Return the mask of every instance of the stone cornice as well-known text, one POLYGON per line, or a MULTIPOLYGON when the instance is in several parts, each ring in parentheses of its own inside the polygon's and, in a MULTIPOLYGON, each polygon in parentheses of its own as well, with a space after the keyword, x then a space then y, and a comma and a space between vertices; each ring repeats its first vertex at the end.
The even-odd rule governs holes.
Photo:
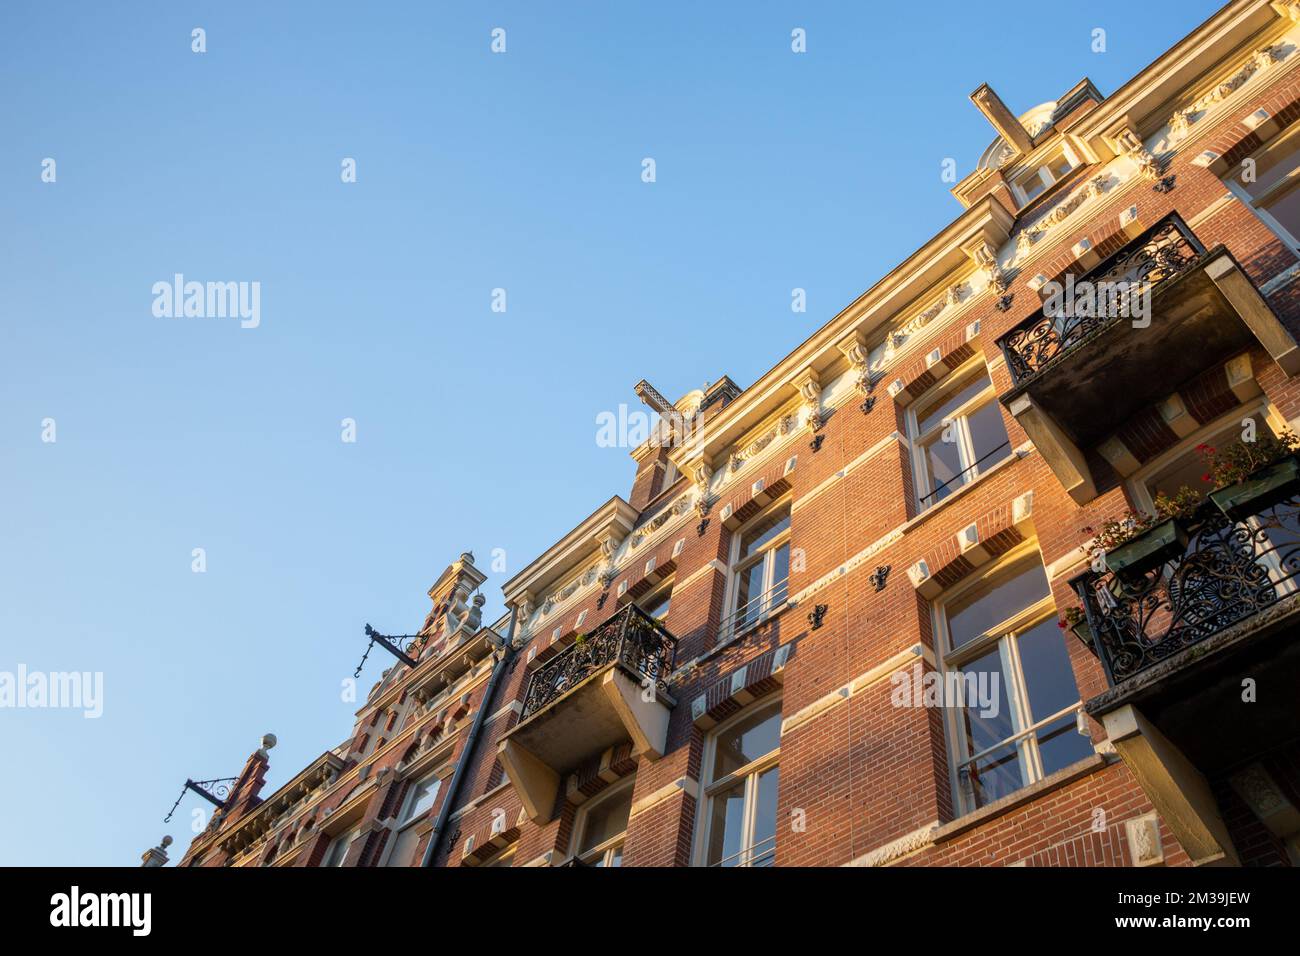
POLYGON ((1290 20, 1284 20, 1268 0, 1238 0, 1224 7, 1151 64, 1142 70, 1073 126, 1071 132, 1087 142, 1101 156, 1114 155, 1114 148, 1105 141, 1104 133, 1127 114, 1144 134, 1163 124, 1172 100, 1195 83, 1209 68, 1218 69, 1227 52, 1234 51, 1249 41, 1260 42, 1259 34, 1272 28, 1278 32, 1291 25, 1290 20))
POLYGON ((674 458, 683 472, 690 474, 690 462, 714 458, 790 399, 791 384, 809 367, 820 374, 845 361, 836 346, 855 330, 871 338, 901 314, 937 295, 934 290, 959 271, 968 272, 972 263, 964 250, 983 242, 998 248, 1009 236, 1014 223, 1011 214, 995 200, 988 196, 972 205, 943 230, 872 286, 764 375, 696 433, 674 458))
POLYGON ((615 495, 554 545, 502 586, 507 605, 519 603, 539 594, 600 552, 602 542, 611 540, 616 544, 632 530, 639 516, 637 510, 620 496, 615 495))

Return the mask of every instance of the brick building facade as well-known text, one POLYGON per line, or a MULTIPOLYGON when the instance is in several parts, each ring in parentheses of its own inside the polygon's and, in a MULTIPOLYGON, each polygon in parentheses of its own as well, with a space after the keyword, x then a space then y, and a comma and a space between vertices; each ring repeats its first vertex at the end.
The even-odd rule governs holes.
POLYGON ((1300 415, 1300 122, 1300 1, 1236 0, 1107 98, 1087 81, 1017 118, 986 85, 971 96, 998 133, 976 170, 952 189, 964 210, 953 222, 745 390, 725 378, 670 404, 645 382, 637 388, 662 423, 640 448, 630 496, 614 496, 502 587, 510 615, 488 627, 479 620, 485 576, 466 553, 432 586, 430 616, 362 705, 350 738, 267 795, 268 748, 255 752, 181 865, 571 865, 1291 865, 1300 859, 1300 652, 1288 637, 1300 612, 1289 535, 1300 528, 1294 485, 1231 512, 1206 499, 1179 518, 1163 563, 1094 565, 1086 530, 1188 485, 1208 495, 1197 445, 1221 447, 1294 427, 1300 415), (1063 315, 1050 299, 1060 288, 1098 281, 1134 283, 1133 314, 1063 315), (1077 634, 1057 621, 1075 606, 1085 614, 1077 634))

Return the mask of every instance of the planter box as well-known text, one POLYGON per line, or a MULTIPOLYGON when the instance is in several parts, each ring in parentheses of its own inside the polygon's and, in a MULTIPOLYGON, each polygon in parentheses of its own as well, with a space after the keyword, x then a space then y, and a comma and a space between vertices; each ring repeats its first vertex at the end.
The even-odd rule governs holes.
POLYGON ((1069 629, 1076 637, 1094 656, 1098 654, 1092 630, 1087 620, 1085 619, 1069 627, 1069 629))
POLYGON ((1283 500, 1300 489, 1300 462, 1294 455, 1256 472, 1245 480, 1211 492, 1209 496, 1220 510, 1233 521, 1241 521, 1283 500))
POLYGON ((1105 558, 1107 568, 1124 578, 1132 580, 1170 560, 1180 557, 1185 553, 1188 543, 1188 535, 1176 519, 1170 519, 1149 529, 1137 537, 1107 553, 1105 558))

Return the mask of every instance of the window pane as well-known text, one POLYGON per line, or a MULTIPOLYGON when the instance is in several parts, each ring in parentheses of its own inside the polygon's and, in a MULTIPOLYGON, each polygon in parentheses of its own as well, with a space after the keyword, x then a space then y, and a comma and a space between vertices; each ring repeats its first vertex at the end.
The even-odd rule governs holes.
POLYGON ((761 560, 738 574, 735 624, 737 628, 743 627, 758 617, 762 609, 759 599, 762 595, 765 565, 761 560))
MULTIPOLYGON (((1172 497, 1184 485, 1200 492, 1204 496, 1214 489, 1212 483, 1204 480, 1207 469, 1204 461, 1194 448, 1189 448, 1145 482, 1152 499, 1159 493, 1164 493, 1172 497)), ((1222 451, 1233 445, 1240 444, 1243 426, 1238 423, 1248 418, 1254 422, 1257 435, 1271 435, 1272 431, 1263 415, 1258 412, 1249 415, 1239 414, 1233 417, 1237 420, 1224 430, 1204 439, 1203 443, 1222 451)))
POLYGON ((756 554, 766 544, 775 538, 790 526, 790 510, 788 504, 744 533, 741 540, 740 559, 756 554))
POLYGON ((1289 139, 1256 157, 1255 179, 1253 183, 1242 182, 1239 176, 1237 180, 1253 198, 1258 198, 1272 186, 1282 180, 1300 164, 1300 136, 1292 135, 1289 139))
POLYGON ((1044 190, 1046 186, 1038 170, 1035 170, 1031 175, 1023 179, 1019 184, 1025 195, 1026 201, 1032 199, 1044 190))
POLYGON ((749 862, 753 866, 770 866, 774 863, 777 814, 777 801, 779 782, 779 767, 773 767, 759 775, 757 782, 757 794, 752 847, 753 853, 749 862))
POLYGON ((670 610, 671 598, 671 587, 661 592, 642 605, 642 609, 651 617, 661 620, 665 618, 670 610))
POLYGON ((737 856, 742 849, 741 842, 743 825, 744 785, 742 781, 731 789, 713 798, 709 832, 709 847, 707 861, 709 865, 735 866, 739 861, 737 856))
POLYGON ((353 831, 335 837, 331 843, 321 866, 326 867, 336 867, 341 865, 352 840, 357 833, 353 831))
POLYGON ((1039 746, 1044 775, 1049 775, 1091 755, 1094 751, 1090 739, 1078 733, 1075 714, 1069 714, 1038 732, 1039 746))
POLYGON ((998 401, 993 400, 971 413, 967 418, 977 467, 975 472, 985 471, 1011 454, 1008 438, 998 401))
POLYGON ((937 440, 926 448, 926 463, 929 479, 928 495, 922 499, 922 505, 927 507, 943 499, 962 484, 962 466, 957 443, 937 440))
POLYGON ((968 786, 973 795, 975 809, 984 806, 1018 790, 1024 785, 1019 767, 1018 751, 1015 745, 1008 745, 971 764, 964 766, 961 772, 963 786, 968 786))
POLYGON ((1271 196, 1264 206, 1273 217, 1295 238, 1300 239, 1300 188, 1291 187, 1271 196))
POLYGON ((432 776, 418 782, 408 797, 406 806, 400 822, 403 823, 421 817, 431 809, 437 796, 441 783, 440 777, 432 776))
POLYGON ((940 425, 943 419, 978 395, 989 386, 990 381, 986 372, 982 371, 962 384, 954 392, 950 392, 942 399, 918 414, 917 425, 919 435, 924 435, 931 429, 940 425))
POLYGON ((1019 652, 1031 710, 1028 726, 1078 702, 1079 694, 1066 649, 1063 632, 1052 619, 1046 619, 1018 637, 1019 652))
POLYGON ((979 592, 947 608, 948 629, 952 648, 956 648, 981 635, 1049 594, 1050 588, 1041 562, 1036 558, 1003 579, 990 590, 979 592))
POLYGON ((772 592, 769 599, 769 605, 778 603, 785 599, 790 568, 790 547, 788 543, 782 545, 773 552, 772 560, 773 568, 772 579, 772 592))
POLYGON ((781 709, 777 708, 761 711, 739 722, 718 736, 716 740, 713 775, 712 779, 717 780, 780 747, 781 709))
POLYGON ((962 666, 957 670, 963 681, 961 692, 963 701, 962 717, 966 741, 966 755, 970 756, 990 747, 1014 734, 1015 728, 1008 697, 1008 685, 1002 664, 1000 651, 995 647, 992 651, 962 666))
POLYGON ((585 816, 580 852, 586 852, 625 831, 629 819, 633 788, 627 787, 618 795, 602 801, 591 809, 585 816))
POLYGON ((412 865, 415 851, 419 840, 416 826, 412 825, 397 831, 391 851, 385 863, 386 867, 403 867, 412 865))

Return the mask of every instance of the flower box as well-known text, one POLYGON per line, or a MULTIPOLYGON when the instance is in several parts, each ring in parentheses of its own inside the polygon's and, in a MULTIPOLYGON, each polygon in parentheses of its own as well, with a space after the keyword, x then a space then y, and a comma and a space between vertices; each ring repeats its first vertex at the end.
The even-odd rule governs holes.
POLYGON ((1086 618, 1069 627, 1070 630, 1076 637, 1089 651, 1095 655, 1097 654, 1097 650, 1094 640, 1093 632, 1089 623, 1086 618))
POLYGON ((1152 527, 1106 554, 1105 561, 1108 569, 1129 580, 1133 580, 1148 571, 1184 554, 1188 544, 1188 536, 1178 519, 1171 518, 1152 527))
POLYGON ((1286 498, 1300 488, 1300 463, 1294 455, 1256 472, 1246 479, 1211 492, 1210 497, 1218 508, 1231 520, 1240 521, 1260 512, 1286 498))

